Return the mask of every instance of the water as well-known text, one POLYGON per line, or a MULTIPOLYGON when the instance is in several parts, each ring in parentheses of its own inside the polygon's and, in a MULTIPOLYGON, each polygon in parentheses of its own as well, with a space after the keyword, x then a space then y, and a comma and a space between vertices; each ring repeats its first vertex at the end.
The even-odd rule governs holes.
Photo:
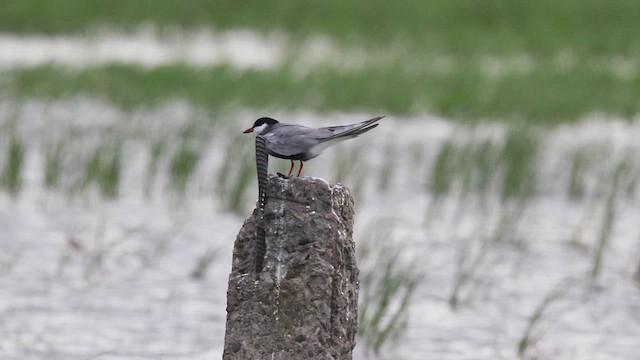
MULTIPOLYGON (((147 358, 200 359, 220 357, 223 346, 226 292, 233 240, 258 196, 254 180, 244 200, 244 214, 226 212, 213 182, 222 163, 227 135, 238 132, 257 117, 249 111, 237 114, 227 125, 205 126, 203 137, 211 145, 200 147, 202 161, 188 183, 183 199, 170 190, 167 172, 159 171, 149 196, 145 188, 151 139, 164 139, 169 146, 181 127, 202 121, 189 106, 179 102, 129 115, 95 100, 79 99, 57 102, 0 103, 0 108, 15 114, 16 134, 24 140, 27 148, 22 189, 16 198, 0 193, 0 288, 4 289, 0 298, 0 351, 3 359, 84 359, 91 357, 112 359, 147 358), (46 190, 42 184, 45 157, 52 135, 72 143, 70 153, 80 152, 114 133, 120 135, 125 155, 118 198, 105 201, 94 187, 73 190, 74 177, 64 177, 60 189, 46 190), (213 251, 216 255, 202 281, 189 278, 200 257, 213 251)), ((605 198, 597 196, 572 202, 558 182, 567 181, 562 158, 577 147, 604 144, 613 150, 597 166, 607 167, 624 149, 637 148, 638 124, 593 119, 575 125, 561 127, 544 136, 539 173, 557 175, 540 178, 541 193, 523 203, 504 203, 494 190, 461 198, 458 191, 444 197, 436 208, 426 185, 438 148, 446 139, 501 138, 506 132, 498 125, 471 129, 428 116, 405 119, 385 119, 379 128, 360 138, 339 145, 305 165, 305 174, 332 179, 338 157, 346 152, 361 151, 343 182, 353 191, 356 202, 356 239, 359 244, 368 240, 361 237, 383 220, 392 221, 391 241, 401 247, 408 261, 418 256, 425 275, 412 301, 407 332, 392 346, 383 347, 382 358, 403 359, 517 358, 516 347, 537 305, 560 284, 568 284, 564 293, 545 308, 528 353, 531 358, 628 359, 637 354, 640 331, 640 292, 632 274, 638 265, 640 230, 637 221, 640 213, 634 193, 625 192, 618 202, 601 274, 593 281, 589 276, 595 245, 600 234, 605 198), (470 277, 460 287, 458 308, 450 308, 450 297, 456 281, 456 263, 466 250, 470 277), (382 167, 394 164, 388 188, 382 192, 378 186, 382 167), (395 145, 392 161, 385 161, 385 144, 395 145), (505 223, 506 214, 521 213, 505 223)), ((281 113, 279 117, 307 124, 321 124, 325 116, 302 113, 281 113)), ((333 114, 332 123, 354 122, 368 117, 361 114, 333 114)), ((366 359, 363 339, 359 341, 356 359, 366 359)), ((168 156, 160 160, 159 169, 167 169, 168 156)), ((8 144, 6 132, 1 138, 0 147, 8 144)), ((64 171, 82 168, 81 161, 64 171)), ((253 147, 253 138, 247 137, 246 146, 253 147)))
POLYGON ((74 35, 54 37, 4 34, 0 34, 0 68, 6 69, 54 64, 78 68, 115 63, 123 63, 140 65, 146 67, 154 67, 176 63, 186 63, 196 66, 210 66, 230 63, 240 69, 270 69, 282 63, 286 40, 283 34, 260 35, 250 31, 238 31, 219 33, 209 31, 191 32, 183 34, 177 32, 161 38, 153 28, 141 28, 132 34, 119 34, 110 31, 89 36, 80 36, 74 35))

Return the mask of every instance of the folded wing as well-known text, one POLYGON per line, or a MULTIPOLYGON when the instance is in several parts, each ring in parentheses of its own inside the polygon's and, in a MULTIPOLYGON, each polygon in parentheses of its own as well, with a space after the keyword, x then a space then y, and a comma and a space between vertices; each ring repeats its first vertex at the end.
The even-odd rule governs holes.
POLYGON ((375 123, 384 117, 377 117, 372 119, 358 123, 340 126, 334 126, 319 128, 312 128, 298 125, 282 124, 277 124, 270 134, 265 135, 268 152, 273 156, 288 159, 307 160, 317 156, 325 149, 330 146, 337 143, 357 136, 374 128, 379 124, 375 123))

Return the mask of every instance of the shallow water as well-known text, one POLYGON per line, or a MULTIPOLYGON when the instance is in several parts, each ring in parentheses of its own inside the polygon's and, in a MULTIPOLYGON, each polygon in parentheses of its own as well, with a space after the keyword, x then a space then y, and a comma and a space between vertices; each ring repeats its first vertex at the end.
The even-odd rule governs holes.
POLYGON ((196 66, 210 66, 222 64, 229 64, 242 69, 271 69, 281 64, 286 43, 284 35, 280 34, 263 35, 249 31, 236 31, 220 33, 205 30, 186 33, 176 32, 161 38, 153 28, 149 27, 128 34, 109 31, 101 32, 88 36, 69 35, 65 36, 40 36, 0 34, 0 68, 6 69, 54 64, 70 67, 85 67, 116 63, 125 63, 149 67, 153 67, 176 63, 184 63, 196 66))
MULTIPOLYGON (((217 123, 182 102, 128 114, 99 101, 81 98, 68 101, 0 103, 1 122, 0 148, 5 148, 12 131, 25 142, 26 152, 22 188, 16 197, 0 192, 0 342, 2 359, 158 359, 219 359, 223 346, 226 289, 233 241, 256 199, 257 187, 253 179, 239 215, 228 212, 215 183, 232 143, 240 143, 236 149, 251 149, 254 139, 234 136, 259 116, 248 110, 217 123), (159 140, 167 144, 167 153, 173 152, 182 129, 196 126, 201 160, 182 197, 170 188, 168 170, 169 155, 162 157, 154 181, 146 182, 152 142, 159 140), (82 173, 90 149, 115 140, 122 143, 123 161, 118 198, 103 199, 95 186, 78 190, 74 172, 82 173), (72 159, 55 190, 43 187, 44 160, 58 140, 70 145, 66 154, 72 159), (214 256, 204 280, 195 280, 189 275, 206 254, 214 256)), ((406 263, 417 257, 424 276, 410 306, 408 328, 395 345, 383 348, 381 359, 508 359, 517 358, 517 345, 535 308, 559 286, 564 290, 545 307, 526 357, 566 359, 632 359, 640 347, 640 290, 633 276, 640 257, 640 210, 635 192, 624 192, 619 196, 600 275, 592 280, 589 275, 606 208, 607 170, 627 151, 637 151, 640 123, 593 118, 574 125, 558 127, 543 135, 539 156, 539 193, 523 202, 500 200, 498 183, 483 194, 472 192, 464 198, 459 190, 436 200, 426 187, 438 150, 448 138, 463 143, 480 139, 502 142, 506 132, 501 124, 470 128, 430 116, 384 119, 379 128, 362 137, 337 146, 304 166, 306 175, 340 180, 352 190, 356 201, 356 240, 362 247, 368 231, 384 220, 393 224, 391 242, 402 248, 406 263), (571 200, 566 193, 568 153, 585 146, 603 146, 607 150, 587 176, 595 188, 585 200, 571 200), (456 276, 456 262, 466 253, 469 278, 460 288, 459 305, 453 310, 449 303, 456 276), (346 173, 339 163, 350 155, 346 173), (384 176, 389 176, 387 187, 380 186, 384 176)), ((362 120, 377 114, 342 114, 282 113, 272 114, 282 120, 307 124, 338 124, 362 120)), ((362 338, 356 349, 356 359, 367 359, 362 338)), ((289 165, 286 161, 271 161, 271 172, 289 165)), ((638 169, 637 157, 630 168, 638 169)))

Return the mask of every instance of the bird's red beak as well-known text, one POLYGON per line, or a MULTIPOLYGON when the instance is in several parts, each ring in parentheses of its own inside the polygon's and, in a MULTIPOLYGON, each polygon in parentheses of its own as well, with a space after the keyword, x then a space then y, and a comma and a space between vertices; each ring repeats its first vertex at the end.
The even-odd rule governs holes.
POLYGON ((244 129, 243 134, 253 133, 251 132, 253 132, 253 128, 249 128, 245 130, 244 129))

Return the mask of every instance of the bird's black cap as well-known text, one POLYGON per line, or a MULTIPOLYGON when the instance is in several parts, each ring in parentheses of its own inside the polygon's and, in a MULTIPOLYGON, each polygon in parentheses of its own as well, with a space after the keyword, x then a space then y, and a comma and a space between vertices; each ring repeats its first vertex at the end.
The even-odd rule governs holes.
POLYGON ((273 125, 278 123, 278 121, 272 118, 266 117, 262 117, 257 120, 254 123, 253 128, 258 127, 264 124, 273 125))

